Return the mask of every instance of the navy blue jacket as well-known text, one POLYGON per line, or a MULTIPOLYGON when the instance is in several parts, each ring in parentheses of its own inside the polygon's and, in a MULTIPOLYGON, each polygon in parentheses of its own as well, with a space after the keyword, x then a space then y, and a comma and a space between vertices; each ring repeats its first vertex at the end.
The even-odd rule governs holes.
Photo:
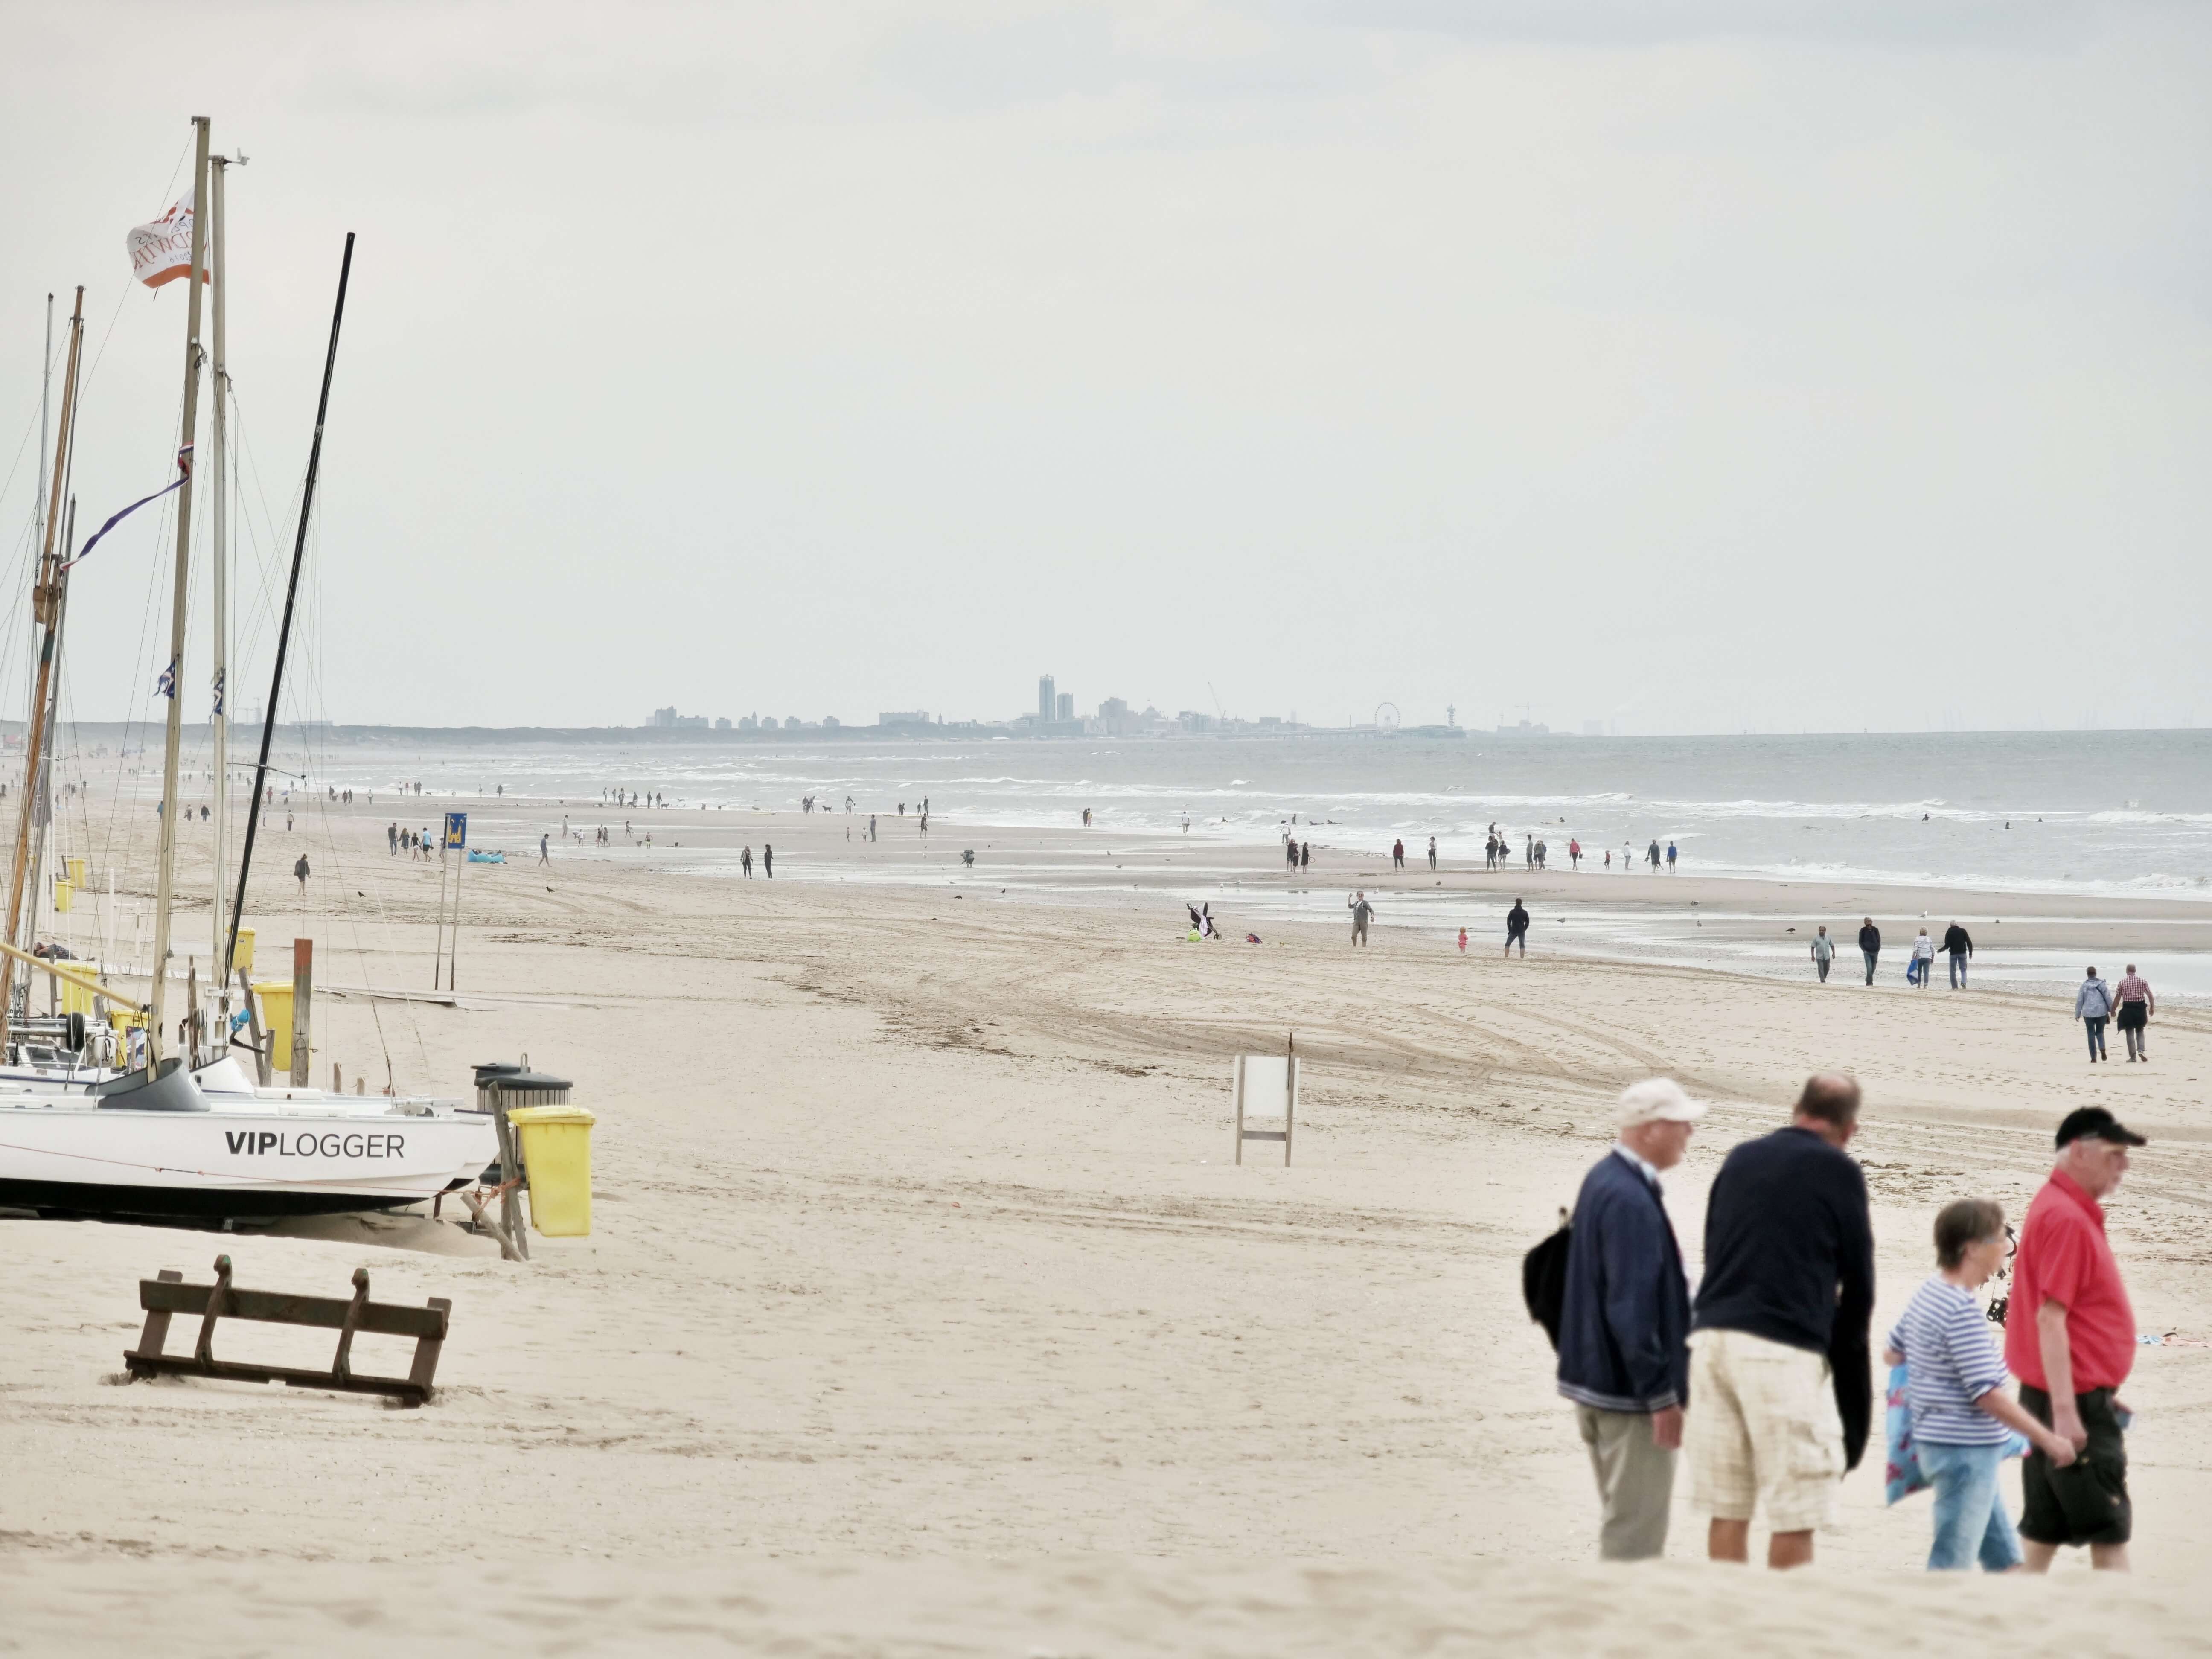
POLYGON ((1656 1185, 1616 1152, 1609 1151, 1585 1176, 1572 1221, 1559 1347, 1559 1390, 1579 1403, 1609 1411, 1648 1413, 1686 1403, 1691 1300, 1677 1242, 1656 1185))

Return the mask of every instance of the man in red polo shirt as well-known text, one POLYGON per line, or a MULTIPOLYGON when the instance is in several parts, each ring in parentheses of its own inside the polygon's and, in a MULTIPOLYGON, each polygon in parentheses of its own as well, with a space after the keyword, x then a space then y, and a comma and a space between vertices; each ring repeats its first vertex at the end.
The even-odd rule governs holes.
POLYGON ((2134 1316, 2106 1234, 2101 1198, 2117 1188, 2129 1166, 2129 1148, 2147 1144, 2100 1107, 2069 1113, 2057 1131, 2057 1164, 2027 1211, 2015 1259, 2005 1340, 2006 1365, 2021 1380, 2020 1401, 2029 1413, 2076 1446, 2077 1461, 2059 1469, 2039 1450, 2029 1453, 2023 1468, 2024 1513, 2019 1528, 2029 1570, 2047 1571, 2058 1546, 2087 1545, 2097 1569, 2125 1571, 2131 1526, 2124 1432, 2130 1415, 2116 1393, 2130 1372, 2136 1345, 2134 1316))

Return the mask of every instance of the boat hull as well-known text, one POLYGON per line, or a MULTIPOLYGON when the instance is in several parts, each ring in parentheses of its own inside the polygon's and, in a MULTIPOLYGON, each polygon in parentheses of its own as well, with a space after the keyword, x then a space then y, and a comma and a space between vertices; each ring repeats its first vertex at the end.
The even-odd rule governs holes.
POLYGON ((0 1209, 32 1210, 46 1215, 99 1216, 157 1220, 252 1220, 393 1209, 420 1201, 413 1194, 380 1198, 357 1194, 296 1189, 260 1188, 198 1189, 0 1179, 0 1209))
POLYGON ((498 1154, 489 1117, 465 1113, 415 1115, 378 1112, 145 1111, 97 1107, 82 1096, 0 1106, 0 1206, 82 1213, 202 1218, 250 1218, 387 1209, 417 1202, 477 1176, 498 1154))

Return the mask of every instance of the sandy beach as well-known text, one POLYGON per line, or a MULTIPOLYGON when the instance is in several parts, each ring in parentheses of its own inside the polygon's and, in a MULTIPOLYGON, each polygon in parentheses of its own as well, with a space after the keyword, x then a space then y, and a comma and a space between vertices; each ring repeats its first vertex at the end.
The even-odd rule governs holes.
MULTIPOLYGON (((1163 839, 879 819, 879 842, 848 841, 846 817, 423 800, 410 818, 469 805, 481 825, 617 823, 616 850, 507 836, 509 865, 469 869, 458 994, 428 994, 437 866, 386 855, 386 808, 319 809, 314 836, 271 836, 253 902, 264 975, 296 933, 318 942, 318 1073, 462 1094, 471 1062, 527 1054, 597 1112, 594 1235, 538 1242, 527 1266, 427 1215, 298 1223, 241 1234, 39 1219, 0 1219, 9 1477, 0 1486, 0 1652, 353 1652, 526 1643, 551 1652, 1020 1653, 1687 1650, 1719 1642, 1808 1652, 1997 1644, 2014 1652, 2203 1648, 2212 1435, 2212 1012, 2162 1007, 2148 1066, 2087 1066, 2069 1006, 2048 997, 1861 985, 1849 936, 1863 912, 1906 931, 1959 895, 1674 878, 1390 870, 1373 852, 1318 848, 1300 886, 1382 893, 1374 947, 1355 952, 1341 923, 1273 917, 1261 945, 1186 943, 1182 895, 1284 887, 1272 855, 1163 839), (1543 1338, 1520 1307, 1518 1266, 1609 1138, 1609 1102, 1625 1083, 1665 1072, 1715 1105, 1668 1194, 1694 1274, 1705 1185, 1729 1146, 1771 1126, 1814 1068, 1858 1074, 1881 1277, 1877 1336, 1926 1269, 1934 1209, 1968 1193, 2023 1211, 2065 1110, 2100 1103, 2153 1139, 2112 1207, 2112 1232, 2148 1345, 2130 1383, 2137 1577, 2094 1584, 2075 1559, 2045 1582, 1926 1582, 1927 1498, 1883 1510, 1878 1467, 1854 1473, 1813 1571, 1785 1581, 1702 1565, 1702 1522, 1680 1504, 1664 1567, 1601 1572, 1588 1470, 1543 1338), (437 1400, 417 1413, 334 1395, 189 1382, 115 1386, 142 1278, 165 1266, 201 1279, 222 1249, 244 1284, 333 1295, 365 1263, 382 1298, 453 1300, 437 1400), (1576 957, 1577 906, 1697 903, 1778 933, 1825 920, 1845 943, 1829 984, 1576 957), (1294 1166, 1231 1156, 1231 1058, 1280 1049, 1293 1030, 1306 1071, 1294 1166), (1539 927, 1525 962, 1394 924, 1393 895, 1441 884, 1531 902, 1539 927), (773 842, 777 879, 728 874, 721 854, 773 842), (288 872, 302 848, 317 868, 301 902, 288 872)), ((2078 946, 2113 966, 2153 927, 2167 950, 2212 945, 2204 906, 1985 895, 1966 917, 1979 939, 2078 946)))

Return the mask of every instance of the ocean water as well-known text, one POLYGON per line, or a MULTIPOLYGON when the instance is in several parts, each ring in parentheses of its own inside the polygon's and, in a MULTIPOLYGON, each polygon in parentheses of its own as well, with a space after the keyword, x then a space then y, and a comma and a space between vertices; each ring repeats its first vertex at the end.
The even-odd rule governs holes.
MULTIPOLYGON (((1820 884, 1861 881, 1965 890, 2212 902, 2212 732, 2184 732, 1595 739, 1368 738, 890 741, 863 734, 825 743, 810 733, 754 743, 601 734, 524 744, 474 733, 446 741, 331 742, 291 758, 322 785, 383 792, 418 779, 432 794, 400 815, 433 825, 452 795, 471 812, 471 841, 522 853, 565 816, 581 830, 637 815, 600 802, 603 790, 661 791, 679 809, 795 809, 804 796, 890 817, 887 836, 914 833, 896 809, 929 799, 937 826, 935 867, 782 860, 780 879, 942 884, 983 896, 1012 887, 1035 901, 1081 904, 1133 893, 1091 852, 1006 870, 960 868, 951 855, 986 824, 1073 828, 1090 807, 1101 851, 1129 833, 1176 837, 1177 889, 1158 892, 1164 941, 1182 937, 1184 903, 1209 903, 1231 938, 1267 934, 1289 917, 1342 922, 1346 895, 1333 884, 1254 877, 1231 849, 1277 846, 1283 833, 1380 858, 1401 837, 1417 869, 1432 834, 1444 860, 1475 862, 1493 822, 1516 847, 1540 834, 1562 866, 1569 837, 1579 837, 1599 878, 1568 902, 1538 908, 1537 950, 1802 978, 1820 884), (1602 853, 1638 854, 1655 839, 1678 846, 1686 872, 1785 878, 1806 896, 1805 924, 1650 904, 1664 879, 1603 874, 1602 853)), ((1414 889, 1384 895, 1376 923, 1449 952, 1464 927, 1473 949, 1498 949, 1508 894, 1414 889)), ((2072 952, 2006 945, 1997 900, 1960 901, 1957 915, 1976 935, 1975 985, 2068 997, 2085 963, 2072 952)), ((2146 974, 2162 998, 2212 1003, 2212 954, 2174 946, 2175 924, 2151 920, 2110 927, 2146 974)), ((683 846, 680 822, 656 818, 652 850, 624 841, 594 854, 712 876, 735 874, 733 853, 683 846)), ((1905 950, 1923 916, 1886 914, 1881 986, 1902 993, 1905 950)), ((1857 955, 1846 939, 1832 983, 1856 986, 1857 955)), ((1949 914, 1923 918, 1938 935, 1949 914)))
POLYGON ((318 780, 380 790, 411 777, 435 791, 523 797, 484 821, 535 823, 528 801, 560 800, 587 823, 604 789, 659 790, 681 806, 794 808, 805 794, 882 814, 927 799, 948 830, 959 824, 1073 825, 1085 806, 1106 831, 1175 833, 1187 814, 1194 842, 1275 845, 1294 817, 1300 838, 1382 853, 1398 837, 1422 854, 1431 835, 1446 859, 1479 860, 1488 825, 1498 824, 1518 850, 1530 834, 1547 839, 1555 866, 1575 836, 1593 861, 1674 842, 1686 872, 2212 902, 2212 731, 1637 738, 1345 738, 927 741, 669 742, 599 738, 535 744, 331 744, 315 757, 318 780))

